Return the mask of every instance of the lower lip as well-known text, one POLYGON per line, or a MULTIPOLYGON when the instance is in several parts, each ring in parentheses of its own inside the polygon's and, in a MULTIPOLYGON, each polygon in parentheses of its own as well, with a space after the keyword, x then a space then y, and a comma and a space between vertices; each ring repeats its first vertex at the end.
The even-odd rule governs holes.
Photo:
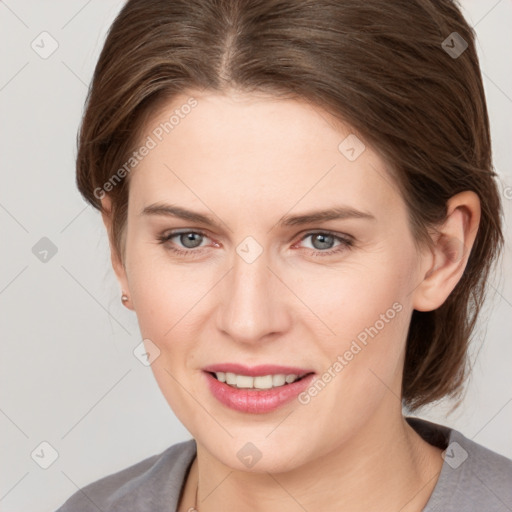
POLYGON ((219 381, 208 372, 203 372, 206 376, 209 388, 216 399, 227 407, 240 412, 258 414, 267 413, 275 410, 296 398, 302 392, 310 385, 315 375, 311 374, 293 383, 266 390, 260 390, 239 388, 235 388, 219 381))

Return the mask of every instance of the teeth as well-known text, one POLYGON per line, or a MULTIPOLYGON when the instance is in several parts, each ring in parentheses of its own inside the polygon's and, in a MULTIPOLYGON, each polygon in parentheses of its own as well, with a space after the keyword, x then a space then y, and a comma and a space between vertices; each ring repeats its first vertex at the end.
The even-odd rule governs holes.
POLYGON ((253 377, 244 375, 239 375, 229 372, 215 372, 216 377, 220 382, 224 382, 233 387, 251 389, 270 389, 276 387, 278 387, 295 382, 299 376, 295 374, 288 374, 290 375, 281 374, 269 375, 253 377))

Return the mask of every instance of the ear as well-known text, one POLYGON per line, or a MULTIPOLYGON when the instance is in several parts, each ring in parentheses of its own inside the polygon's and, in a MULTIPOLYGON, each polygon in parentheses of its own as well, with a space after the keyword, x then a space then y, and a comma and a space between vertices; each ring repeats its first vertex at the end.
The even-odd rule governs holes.
POLYGON ((134 310, 132 303, 130 290, 125 267, 120 255, 118 253, 113 241, 112 226, 111 201, 109 196, 105 195, 101 200, 102 206, 102 219, 108 234, 112 266, 119 282, 122 291, 128 295, 129 299, 122 303, 131 310, 134 310))
POLYGON ((424 279, 414 291, 413 308, 419 311, 431 311, 436 309, 444 303, 461 278, 466 267, 477 233, 481 215, 480 202, 478 195, 472 191, 464 191, 450 198, 447 204, 447 216, 445 222, 437 228, 436 232, 433 236, 434 246, 428 259, 427 263, 430 267, 426 273, 424 279))

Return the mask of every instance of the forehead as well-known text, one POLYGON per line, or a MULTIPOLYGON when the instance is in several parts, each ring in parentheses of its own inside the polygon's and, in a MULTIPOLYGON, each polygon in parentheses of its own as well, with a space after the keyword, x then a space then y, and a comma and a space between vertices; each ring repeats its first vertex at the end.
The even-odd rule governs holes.
POLYGON ((152 147, 131 175, 130 197, 140 208, 149 201, 183 200, 199 205, 202 196, 219 207, 236 209, 239 215, 257 208, 279 208, 287 211, 296 204, 304 210, 321 206, 329 207, 345 203, 362 209, 387 210, 404 207, 397 189, 378 154, 353 133, 350 126, 341 123, 319 107, 305 101, 242 93, 220 94, 192 91, 181 95, 160 107, 148 120, 144 128, 141 144, 150 139, 152 147))
POLYGON ((325 111, 305 100, 283 99, 267 95, 252 93, 228 93, 224 94, 197 92, 192 91, 188 94, 180 94, 170 102, 161 106, 145 125, 145 133, 157 132, 157 138, 172 139, 172 145, 176 151, 191 149, 187 143, 194 141, 201 149, 201 154, 226 159, 237 156, 248 161, 249 157, 276 161, 279 155, 289 157, 291 153, 298 158, 305 155, 310 156, 320 151, 335 152, 340 141, 352 132, 350 127, 336 120, 325 111), (260 152, 260 148, 265 148, 265 153, 260 152), (160 137, 159 128, 164 130, 160 137), (172 127, 165 123, 170 120, 172 127))

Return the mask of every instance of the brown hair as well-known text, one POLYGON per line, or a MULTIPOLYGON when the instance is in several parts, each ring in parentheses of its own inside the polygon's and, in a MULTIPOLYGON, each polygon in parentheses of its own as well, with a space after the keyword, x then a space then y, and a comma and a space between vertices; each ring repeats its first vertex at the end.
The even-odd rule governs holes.
MULTIPOLYGON (((77 184, 86 201, 101 210, 102 188, 130 156, 146 119, 164 102, 190 89, 224 92, 232 88, 248 92, 263 91, 277 96, 302 98, 325 109, 336 118, 350 126, 388 162, 408 207, 411 227, 417 241, 429 244, 428 230, 445 220, 447 199, 466 189, 478 193, 482 208, 480 226, 462 278, 444 304, 433 312, 413 312, 408 335, 402 390, 403 404, 413 409, 447 395, 457 395, 466 377, 468 344, 485 295, 487 277, 503 243, 500 199, 492 166, 489 121, 472 28, 468 26, 456 3, 448 0, 216 0, 128 0, 111 27, 94 74, 79 135, 77 163, 77 184), (468 47, 459 55, 450 54, 449 48, 462 49, 468 47)), ((122 236, 126 220, 129 179, 124 179, 108 193, 112 203, 113 228, 110 234, 118 255, 124 258, 122 236)))

